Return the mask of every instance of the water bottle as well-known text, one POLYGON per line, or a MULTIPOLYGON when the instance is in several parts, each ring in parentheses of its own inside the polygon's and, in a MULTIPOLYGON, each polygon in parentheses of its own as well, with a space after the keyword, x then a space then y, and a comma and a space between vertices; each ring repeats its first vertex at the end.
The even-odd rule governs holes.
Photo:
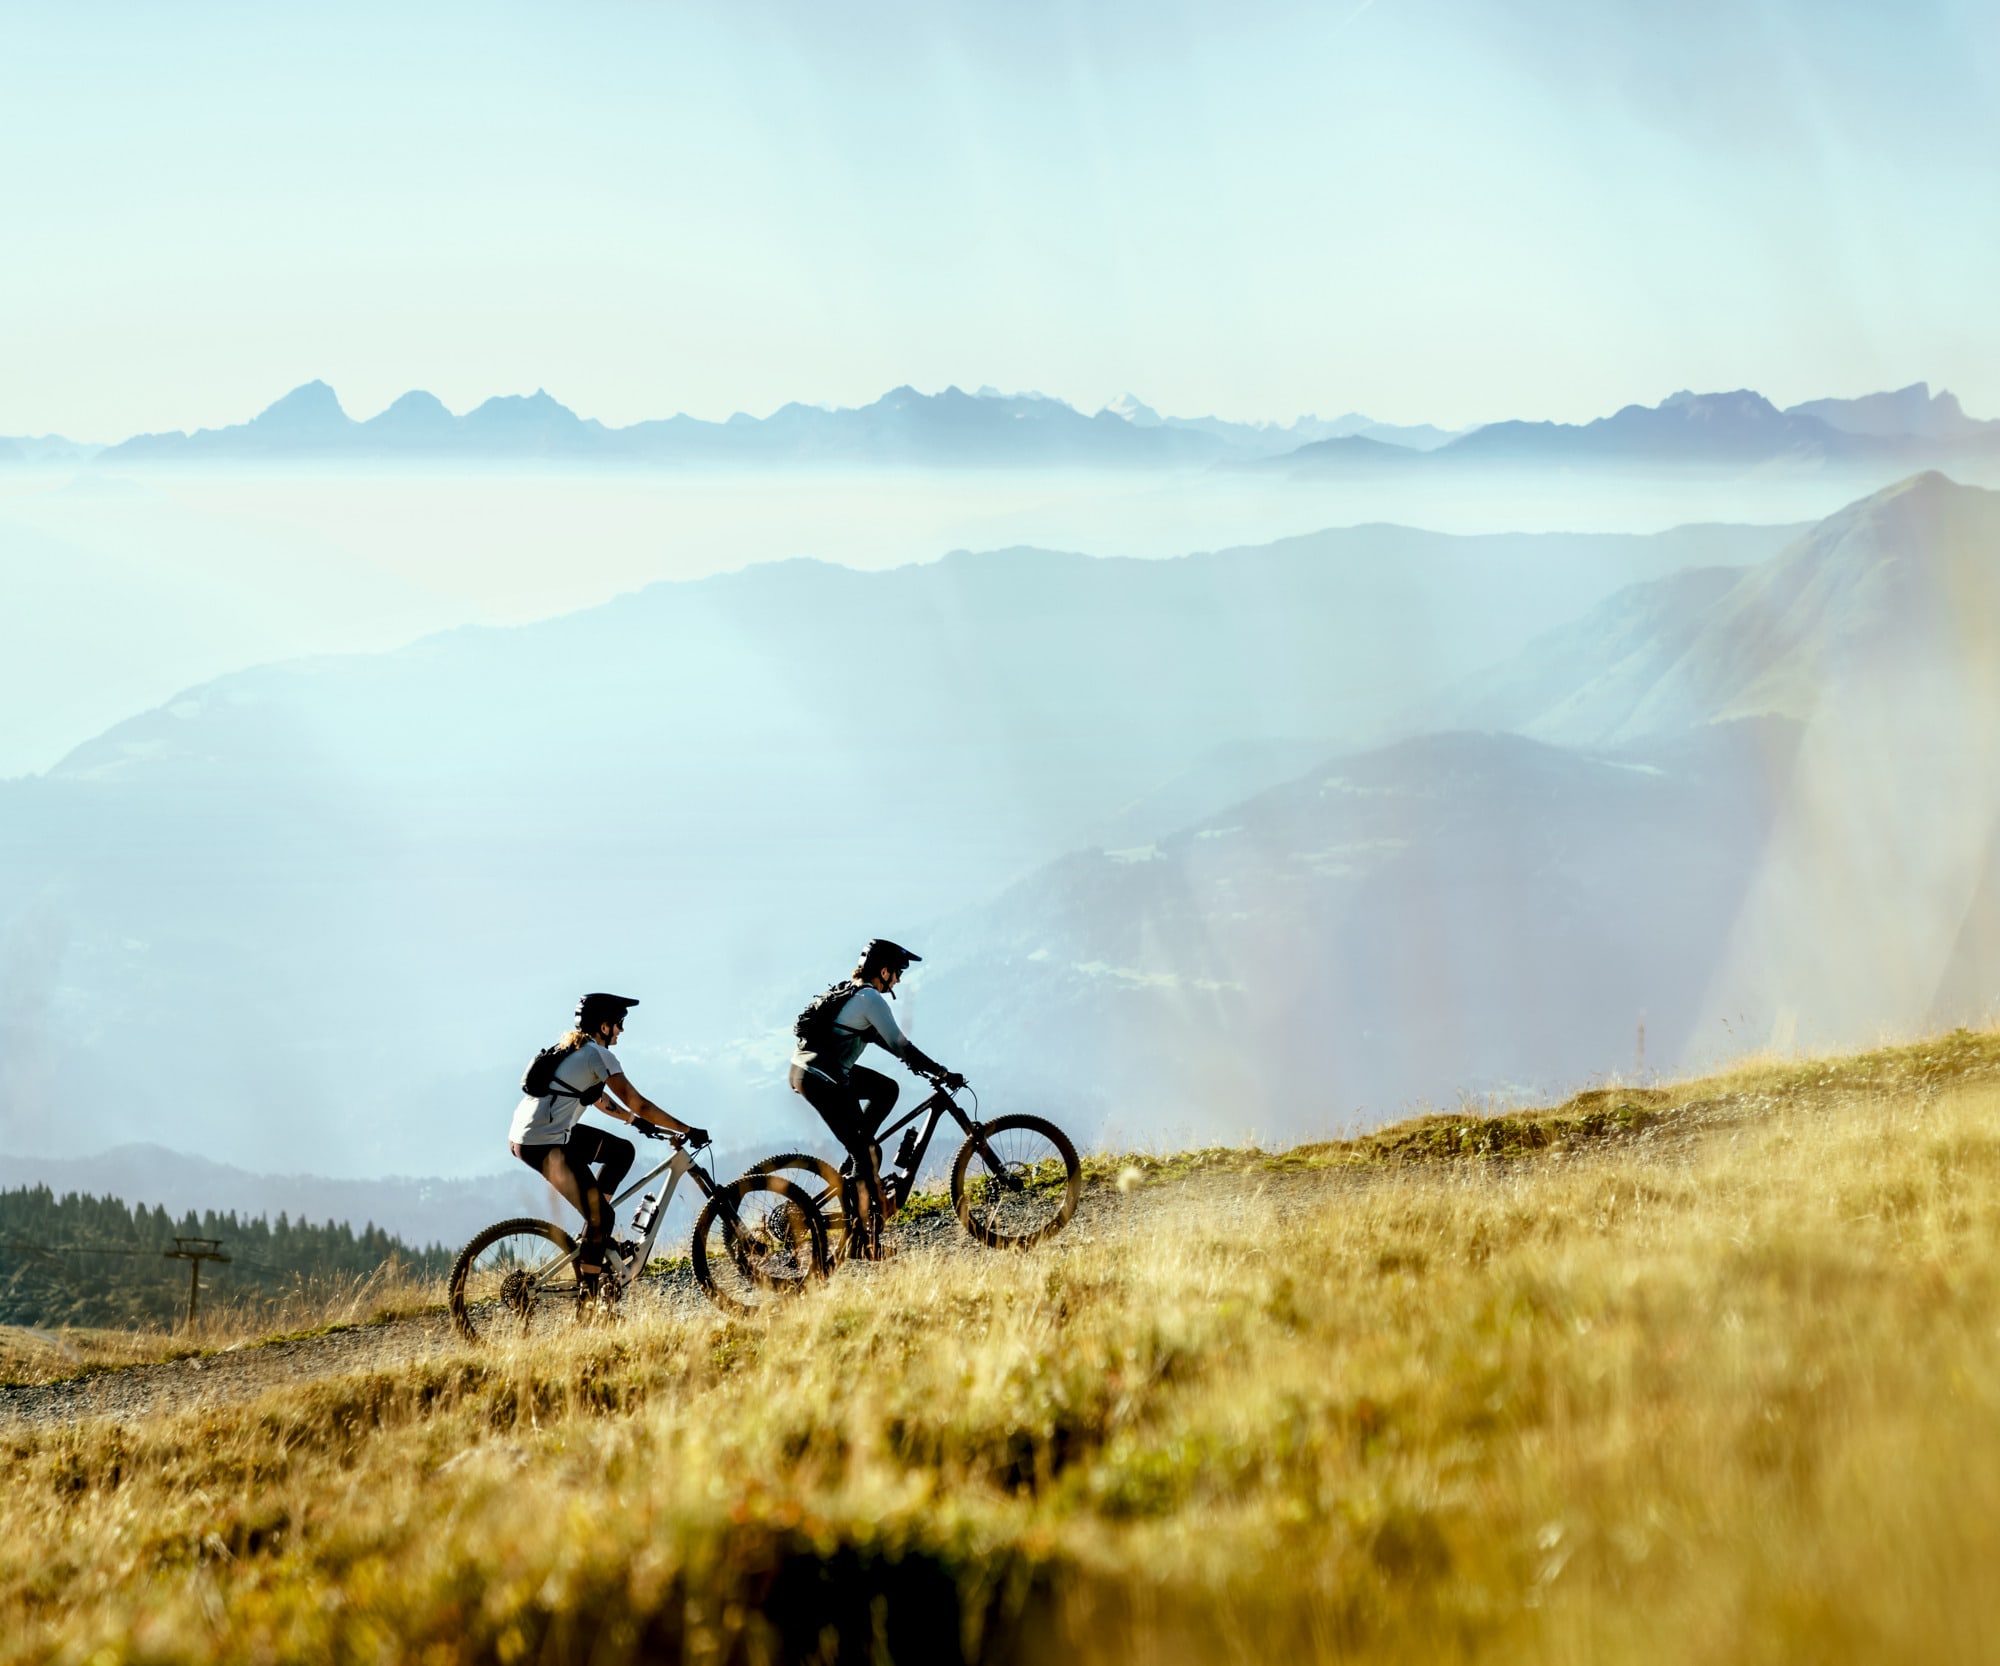
POLYGON ((641 1201, 631 1220, 630 1230, 635 1240, 642 1240, 650 1227, 658 1205, 658 1193, 643 1194, 641 1201))

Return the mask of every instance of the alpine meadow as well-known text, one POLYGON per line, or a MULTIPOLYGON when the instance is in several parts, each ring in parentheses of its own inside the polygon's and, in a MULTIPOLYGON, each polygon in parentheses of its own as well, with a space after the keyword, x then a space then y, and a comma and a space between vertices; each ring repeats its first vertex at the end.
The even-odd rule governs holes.
POLYGON ((191 1393, 136 1421, 17 1415, 2 1435, 16 1481, 0 1509, 0 1612, 16 1659, 564 1661, 979 1660, 1982 1660, 1997 1620, 1985 1573, 2000 1515, 2000 1131, 2000 1036, 1959 1032, 1905 1048, 1792 1063, 1764 1062, 1667 1087, 1595 1091, 1550 1111, 1444 1116, 1275 1156, 1236 1148, 1099 1164, 1080 1227, 1032 1258, 921 1248, 759 1325, 684 1309, 538 1346, 470 1352, 415 1344, 373 1369, 219 1402, 191 1393))

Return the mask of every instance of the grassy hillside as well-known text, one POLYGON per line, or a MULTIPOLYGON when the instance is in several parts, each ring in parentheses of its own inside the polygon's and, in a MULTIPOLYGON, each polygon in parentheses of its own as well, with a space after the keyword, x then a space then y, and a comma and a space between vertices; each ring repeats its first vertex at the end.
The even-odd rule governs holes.
POLYGON ((553 1661, 843 1659, 1097 1660, 1984 1660, 2000 1614, 1990 1577, 2000 1538, 2000 1036, 1961 1033, 1909 1049, 1743 1071, 1654 1093, 1610 1092, 1525 1117, 1430 1119, 1347 1145, 1107 1164, 1117 1203, 1098 1228, 1024 1257, 912 1254, 760 1326, 704 1315, 632 1324, 540 1350, 434 1357, 403 1370, 275 1391, 256 1405, 125 1426, 0 1432, 12 1482, 0 1504, 0 1656, 25 1659, 553 1661))

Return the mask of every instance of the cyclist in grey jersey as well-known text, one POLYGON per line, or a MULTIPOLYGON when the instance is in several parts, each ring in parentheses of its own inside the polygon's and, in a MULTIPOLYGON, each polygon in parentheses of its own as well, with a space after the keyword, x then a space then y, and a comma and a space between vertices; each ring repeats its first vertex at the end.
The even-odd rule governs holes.
POLYGON ((851 1072, 866 1046, 875 1042, 896 1057, 904 1057, 911 1045, 898 1024, 884 991, 862 983, 842 1006, 832 1025, 836 1041, 835 1048, 814 1053, 802 1043, 793 1054, 794 1088, 798 1072, 817 1068, 838 1078, 851 1072))
POLYGON ((900 1086, 891 1078, 856 1062, 868 1044, 880 1045, 912 1071, 954 1087, 964 1081, 918 1049, 899 1026, 889 1003, 904 971, 922 957, 886 939, 867 943, 850 981, 855 991, 841 1004, 828 1029, 830 1044, 816 1049, 801 1037, 790 1066, 790 1085, 808 1101, 854 1160, 865 1242, 875 1238, 874 1201, 880 1190, 877 1131, 893 1112, 900 1086))

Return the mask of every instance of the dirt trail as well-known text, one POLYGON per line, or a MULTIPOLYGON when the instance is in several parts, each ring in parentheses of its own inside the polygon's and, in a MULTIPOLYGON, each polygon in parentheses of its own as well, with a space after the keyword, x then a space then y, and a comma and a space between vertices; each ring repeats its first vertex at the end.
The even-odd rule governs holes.
MULTIPOLYGON (((244 1344, 203 1357, 106 1369, 55 1383, 0 1385, 0 1428, 20 1424, 51 1426, 92 1418, 135 1419, 164 1412, 243 1401, 278 1386, 373 1370, 392 1369, 416 1359, 465 1348, 442 1312, 380 1322, 292 1340, 244 1344)), ((1127 1230, 1135 1220, 1134 1210, 1151 1217, 1178 1185, 1123 1197, 1111 1188, 1088 1188, 1063 1241, 1085 1242, 1106 1232, 1127 1230)), ((892 1229, 900 1250, 988 1254, 964 1234, 954 1216, 942 1212, 892 1229)), ((711 1311, 689 1272, 682 1268, 646 1282, 646 1299, 701 1312, 711 1311)), ((848 1266, 836 1275, 843 1279, 866 1278, 868 1269, 848 1266)))
POLYGON ((157 1364, 111 1368, 56 1383, 0 1386, 0 1427, 20 1422, 48 1425, 95 1417, 138 1418, 166 1410, 243 1400, 280 1384, 391 1366, 453 1346, 449 1323, 443 1316, 424 1315, 279 1342, 241 1345, 218 1353, 157 1364))

